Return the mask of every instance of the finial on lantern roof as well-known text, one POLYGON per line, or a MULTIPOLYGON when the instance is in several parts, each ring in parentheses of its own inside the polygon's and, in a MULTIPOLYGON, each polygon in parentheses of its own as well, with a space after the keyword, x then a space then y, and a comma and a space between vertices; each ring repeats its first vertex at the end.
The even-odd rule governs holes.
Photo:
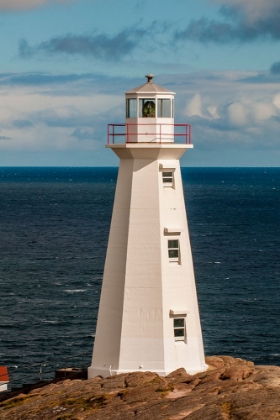
POLYGON ((154 76, 153 74, 149 74, 145 76, 147 78, 147 82, 149 83, 153 83, 152 80, 154 76))

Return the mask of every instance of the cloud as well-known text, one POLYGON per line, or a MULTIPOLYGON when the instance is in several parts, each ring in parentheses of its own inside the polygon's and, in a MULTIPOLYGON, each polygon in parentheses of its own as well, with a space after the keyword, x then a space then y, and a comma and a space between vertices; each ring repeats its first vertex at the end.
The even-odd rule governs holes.
POLYGON ((28 128, 33 127, 33 125, 30 121, 26 120, 14 120, 13 122, 13 126, 16 128, 28 128))
POLYGON ((64 36, 51 38, 51 39, 31 47, 25 39, 20 39, 18 52, 20 57, 27 59, 35 56, 39 54, 51 55, 60 54, 85 56, 107 61, 116 61, 123 57, 128 55, 135 50, 142 41, 142 38, 147 35, 149 29, 133 28, 125 29, 113 36, 109 36, 103 33, 97 34, 80 35, 68 34, 64 36))
POLYGON ((18 10, 31 9, 46 5, 53 3, 62 3, 71 1, 73 0, 0 0, 0 10, 18 10))
MULTIPOLYGON (((100 160, 93 161, 99 165, 108 163, 106 154, 102 159, 108 123, 123 123, 125 116, 123 92, 142 83, 139 79, 112 78, 93 74, 76 77, 67 74, 61 77, 55 74, 13 74, 0 74, 0 125, 1 129, 0 158, 5 153, 31 152, 43 157, 46 165, 51 156, 73 156, 73 162, 83 163, 77 156, 94 156, 100 153, 100 160), (23 129, 29 123, 33 124, 32 129, 23 129)), ((280 146, 279 136, 280 122, 280 87, 277 77, 270 76, 271 82, 258 78, 255 72, 196 72, 184 74, 162 74, 157 77, 156 82, 177 93, 175 103, 175 122, 193 124, 194 154, 206 150, 218 156, 221 150, 234 150, 241 155, 245 147, 249 156, 263 147, 273 156, 280 146), (255 78, 254 86, 250 80, 255 78)))
POLYGON ((188 40, 197 41, 203 43, 209 43, 226 44, 234 42, 248 42, 260 39, 267 39, 280 40, 280 27, 279 23, 280 17, 280 4, 279 0, 216 0, 216 3, 221 5, 219 10, 222 20, 210 20, 206 18, 191 21, 185 29, 175 33, 175 40, 188 40))
POLYGON ((62 97, 60 96, 71 97, 85 95, 85 96, 94 95, 119 95, 119 93, 127 90, 127 86, 136 86, 139 82, 139 78, 121 77, 90 73, 86 74, 57 74, 38 72, 28 72, 24 73, 0 73, 0 91, 3 89, 16 90, 20 88, 33 90, 37 89, 41 95, 56 97, 62 97))
POLYGON ((59 75, 46 73, 32 72, 26 73, 4 73, 0 74, 0 86, 35 86, 52 85, 54 84, 59 85, 63 85, 75 82, 86 80, 91 80, 95 77, 93 75, 85 74, 80 75, 78 74, 71 74, 59 75))
POLYGON ((230 157, 231 150, 238 154, 246 153, 250 163, 249 152, 253 156, 256 150, 264 149, 273 156, 280 151, 279 129, 280 125, 280 86, 277 78, 271 77, 268 72, 263 78, 258 78, 256 73, 252 72, 197 72, 199 73, 177 75, 174 82, 170 76, 169 89, 181 93, 176 95, 175 110, 176 122, 192 124, 193 131, 193 142, 198 154, 203 150, 218 154, 222 151, 230 157), (256 80, 252 87, 252 79, 256 80), (266 82, 270 78, 270 83, 266 82))
POLYGON ((227 107, 228 120, 232 127, 233 126, 245 126, 247 122, 247 107, 241 102, 234 102, 227 107))
MULTIPOLYGON (((63 78, 58 75, 38 73, 12 74, 2 73, 0 77, 0 126, 3 130, 1 140, 11 140, 0 142, 0 157, 7 152, 23 152, 46 153, 54 153, 79 154, 86 153, 86 150, 93 151, 99 148, 103 149, 106 141, 107 123, 111 121, 119 120, 118 116, 121 110, 121 122, 124 115, 122 90, 117 96, 113 90, 108 88, 105 76, 101 77, 93 74, 77 76, 65 74, 63 78), (100 85, 100 79, 104 82, 100 85)), ((108 77, 107 80, 109 85, 121 85, 125 83, 123 78, 116 79, 108 77)))
POLYGON ((186 115, 189 116, 194 116, 196 115, 202 117, 202 111, 201 109, 202 105, 201 100, 201 96, 200 94, 196 94, 191 100, 188 104, 186 108, 186 115))
POLYGON ((93 140, 94 136, 94 134, 93 130, 86 130, 76 129, 71 135, 71 137, 75 137, 73 138, 80 140, 78 141, 89 140, 93 140))
POLYGON ((277 62, 275 63, 271 66, 270 71, 272 75, 280 75, 280 62, 277 62))

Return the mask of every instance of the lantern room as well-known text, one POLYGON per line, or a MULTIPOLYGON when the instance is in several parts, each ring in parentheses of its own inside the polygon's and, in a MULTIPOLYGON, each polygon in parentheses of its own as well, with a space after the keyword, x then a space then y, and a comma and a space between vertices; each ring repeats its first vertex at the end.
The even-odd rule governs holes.
POLYGON ((174 97, 175 93, 153 83, 153 74, 147 74, 147 83, 130 90, 125 93, 126 99, 126 130, 127 142, 131 143, 157 143, 174 142, 174 97))

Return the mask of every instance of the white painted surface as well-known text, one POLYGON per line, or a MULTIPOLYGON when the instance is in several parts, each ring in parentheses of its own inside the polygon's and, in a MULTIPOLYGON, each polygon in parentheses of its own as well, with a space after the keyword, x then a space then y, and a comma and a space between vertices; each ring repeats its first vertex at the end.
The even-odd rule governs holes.
POLYGON ((191 145, 135 143, 109 146, 120 158, 120 165, 106 259, 92 363, 88 371, 89 378, 99 375, 105 376, 139 370, 156 372, 164 376, 178 368, 183 367, 190 373, 206 370, 195 283, 192 258, 180 170, 179 159, 191 145), (175 341, 173 323, 174 317, 186 317, 186 341, 175 341), (170 263, 168 255, 168 239, 180 239, 180 252, 179 263, 170 263), (172 168, 174 172, 174 187, 164 187, 162 180, 163 168, 172 168))
POLYGON ((6 383, 0 382, 0 392, 2 392, 7 391, 8 387, 8 383, 6 383))

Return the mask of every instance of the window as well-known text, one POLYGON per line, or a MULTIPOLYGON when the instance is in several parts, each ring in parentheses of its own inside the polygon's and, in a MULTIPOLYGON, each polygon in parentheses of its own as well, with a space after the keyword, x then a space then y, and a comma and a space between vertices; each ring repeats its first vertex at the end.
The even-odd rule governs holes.
POLYGON ((163 184, 164 187, 173 187, 173 176, 174 172, 162 172, 162 176, 163 184))
POLYGON ((155 118, 155 100, 151 99, 139 99, 139 117, 142 118, 155 118))
POLYGON ((179 240, 168 240, 168 253, 169 261, 172 262, 179 262, 179 240))
POLYGON ((126 102, 126 118, 136 118, 137 114, 136 109, 136 99, 127 99, 126 102))
POLYGON ((174 325, 174 333, 175 341, 185 341, 185 318, 175 318, 173 319, 174 325))
POLYGON ((158 117, 167 118, 171 118, 172 116, 171 104, 171 100, 169 99, 158 99, 157 104, 157 115, 158 117))

